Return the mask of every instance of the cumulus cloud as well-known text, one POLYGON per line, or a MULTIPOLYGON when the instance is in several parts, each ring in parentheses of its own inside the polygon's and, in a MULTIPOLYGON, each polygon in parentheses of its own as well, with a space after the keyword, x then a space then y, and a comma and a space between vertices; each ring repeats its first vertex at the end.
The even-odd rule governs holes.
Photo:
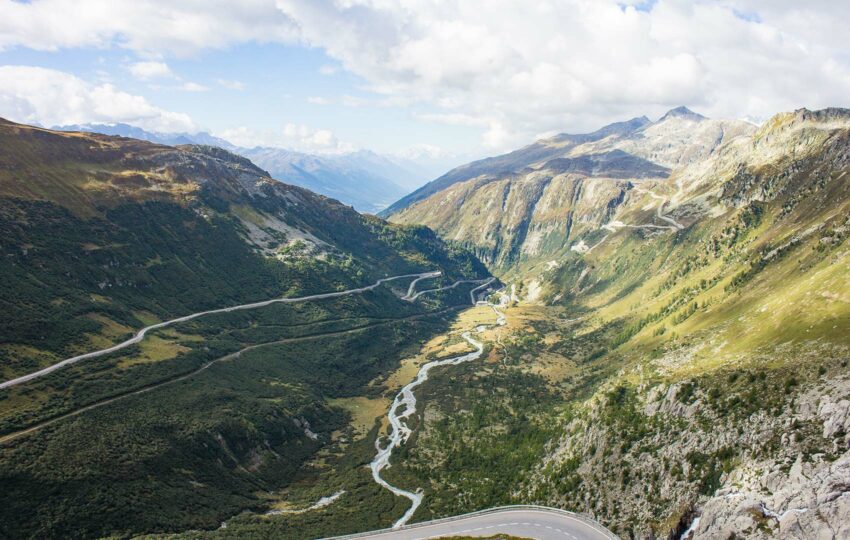
POLYGON ((174 78, 175 76, 167 64, 163 62, 151 61, 144 61, 131 64, 128 68, 131 74, 138 79, 148 81, 148 80, 168 78, 174 78))
POLYGON ((244 126, 228 129, 216 133, 216 135, 231 142, 236 145, 250 148, 259 146, 283 148, 312 153, 340 153, 352 151, 356 149, 351 144, 339 141, 335 134, 331 130, 314 128, 301 124, 287 123, 277 129, 261 130, 254 129, 244 126))
POLYGON ((322 49, 333 61, 318 71, 332 75, 338 67, 359 76, 371 91, 382 95, 371 101, 399 106, 415 105, 427 114, 422 120, 478 127, 487 145, 500 150, 526 142, 535 134, 554 131, 591 129, 629 116, 661 114, 667 108, 683 104, 715 117, 766 116, 798 107, 850 106, 850 67, 845 26, 850 16, 850 3, 831 0, 659 0, 652 2, 628 0, 253 0, 243 2, 140 0, 133 3, 90 0, 82 10, 76 0, 33 0, 29 2, 0 1, 0 49, 16 47, 50 50, 72 47, 123 47, 143 57, 183 56, 245 42, 297 43, 322 49))
POLYGON ((850 6, 845 2, 808 2, 741 0, 693 2, 662 0, 652 3, 586 0, 542 1, 501 0, 497 2, 405 0, 277 0, 278 8, 297 23, 300 42, 323 49, 344 67, 368 81, 373 91, 432 105, 435 111, 420 116, 423 120, 482 127, 486 144, 498 149, 517 145, 539 132, 587 129, 632 115, 655 114, 684 103, 712 116, 769 115, 780 110, 850 104, 850 67, 842 25, 850 16, 850 6))
POLYGON ((0 65, 0 116, 18 122, 48 126, 89 123, 109 123, 122 122, 136 125, 148 130, 163 132, 193 132, 198 130, 189 115, 164 110, 151 104, 143 97, 120 91, 112 83, 93 84, 65 72, 39 67, 0 65))
POLYGON ((33 0, 29 2, 17 2, 13 0, 0 0, 0 49, 21 46, 39 50, 54 50, 77 47, 109 47, 114 45, 149 55, 168 54, 186 56, 208 48, 222 48, 232 44, 253 41, 259 42, 286 41, 292 38, 294 26, 291 20, 277 9, 273 0, 246 0, 238 2, 227 0, 186 0, 179 2, 168 0, 135 0, 131 2, 117 2, 113 0, 87 0, 83 6, 76 0, 33 0))

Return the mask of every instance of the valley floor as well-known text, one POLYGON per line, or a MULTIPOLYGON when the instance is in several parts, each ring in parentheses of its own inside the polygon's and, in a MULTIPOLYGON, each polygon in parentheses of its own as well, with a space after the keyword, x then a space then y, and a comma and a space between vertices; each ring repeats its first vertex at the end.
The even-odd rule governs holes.
MULTIPOLYGON (((391 312, 366 298, 345 305, 347 317, 339 318, 339 298, 321 308, 284 306, 224 320, 194 321, 175 329, 181 346, 191 347, 193 335, 202 335, 235 362, 221 362, 211 374, 202 363, 196 379, 173 381, 181 396, 153 392, 142 402, 135 397, 148 389, 127 393, 128 402, 71 420, 73 413, 43 421, 50 434, 4 450, 4 466, 13 491, 26 495, 25 483, 67 474, 53 462, 44 477, 27 477, 25 470, 53 455, 71 455, 73 467, 91 467, 84 460, 126 451, 146 453, 135 441, 160 446, 175 438, 188 419, 172 415, 176 409, 198 410, 198 455, 155 464, 163 495, 186 498, 175 515, 163 515, 160 522, 134 526, 160 537, 287 538, 323 537, 386 528, 408 515, 411 503, 376 484, 371 471, 377 441, 387 448, 392 400, 427 364, 474 354, 478 346, 465 337, 475 330, 483 353, 470 361, 434 369, 415 389, 415 413, 403 414, 409 434, 399 440, 381 474, 388 483, 419 497, 409 519, 414 523, 509 504, 540 504, 582 513, 627 539, 687 534, 697 537, 810 538, 828 530, 834 539, 850 535, 850 456, 845 441, 850 420, 850 380, 847 376, 848 347, 834 341, 814 340, 765 347, 719 368, 682 364, 707 345, 700 333, 647 357, 642 350, 615 346, 623 328, 571 307, 519 303, 497 294, 498 311, 487 305, 422 312, 410 301, 391 312), (208 471, 185 469, 211 451, 219 463, 208 471), (212 424, 201 416, 224 403, 231 413, 212 424), (96 434, 92 425, 112 425, 111 442, 96 434), (95 434, 92 449, 82 449, 80 433, 95 434), (273 336, 262 350, 250 344, 273 336), (187 514, 203 516, 205 521, 186 522, 187 514), (184 505, 207 494, 198 507, 184 505), (288 423, 283 437, 271 434, 288 423), (236 335, 242 348, 231 351, 236 335), (238 498, 217 495, 227 489, 238 498), (265 435, 252 436, 258 425, 265 435)), ((474 284, 443 287, 456 306, 468 303, 474 284)), ((38 403, 38 393, 20 392, 12 403, 24 413, 38 403)), ((455 534, 486 531, 489 523, 444 531, 455 534)), ((519 522, 519 528, 492 531, 535 537, 519 522)), ((402 282, 393 294, 409 299, 415 294, 402 282)), ((12 427, 33 412, 5 420, 12 427)))

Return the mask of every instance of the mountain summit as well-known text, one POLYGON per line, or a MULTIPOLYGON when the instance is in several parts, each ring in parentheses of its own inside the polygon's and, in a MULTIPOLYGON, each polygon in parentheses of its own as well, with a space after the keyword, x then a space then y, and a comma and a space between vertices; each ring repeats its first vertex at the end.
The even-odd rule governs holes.
POLYGON ((660 118, 659 122, 672 118, 684 118, 696 121, 706 120, 707 118, 704 116, 694 112, 685 106, 680 106, 670 110, 660 118))

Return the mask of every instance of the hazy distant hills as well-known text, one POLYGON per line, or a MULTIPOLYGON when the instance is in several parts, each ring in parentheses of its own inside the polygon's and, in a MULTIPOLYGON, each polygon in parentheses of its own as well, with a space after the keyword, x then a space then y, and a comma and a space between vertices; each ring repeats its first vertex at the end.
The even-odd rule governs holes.
POLYGON ((405 186, 418 185, 427 179, 422 175, 405 168, 380 155, 367 151, 336 155, 320 155, 297 152, 279 148, 258 147, 253 149, 236 148, 232 151, 247 157, 270 173, 272 177, 282 181, 295 184, 339 200, 363 212, 376 213, 411 190, 405 186))
POLYGON ((166 145, 198 144, 216 146, 249 158, 257 165, 270 173, 273 178, 309 189, 318 193, 334 198, 363 212, 376 213, 413 190, 434 176, 434 167, 421 165, 409 159, 385 156, 366 150, 337 154, 312 154, 274 147, 261 147, 247 148, 236 146, 228 141, 205 132, 194 133, 162 133, 150 132, 131 125, 119 123, 57 126, 56 130, 92 132, 144 140, 166 145))
POLYGON ((76 124, 57 126, 51 128, 60 131, 76 131, 102 134, 137 139, 172 146, 184 144, 200 144, 216 146, 232 151, 238 147, 225 140, 204 132, 192 134, 186 133, 162 133, 148 131, 138 127, 123 123, 114 124, 76 124))

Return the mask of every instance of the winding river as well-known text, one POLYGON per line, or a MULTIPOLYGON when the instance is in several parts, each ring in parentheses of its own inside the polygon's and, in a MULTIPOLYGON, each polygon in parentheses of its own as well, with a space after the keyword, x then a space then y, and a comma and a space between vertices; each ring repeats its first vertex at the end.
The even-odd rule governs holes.
MULTIPOLYGON (((402 527, 409 521, 422 502, 424 494, 421 488, 413 492, 391 485, 381 477, 382 470, 390 466, 392 451, 403 444, 413 432, 404 421, 416 412, 416 399, 413 390, 427 380, 430 371, 436 367, 459 364, 479 359, 483 352, 483 344, 472 337, 472 332, 464 332, 462 336, 475 350, 460 356, 429 362, 421 367, 415 379, 401 389, 394 399, 388 414, 390 427, 389 440, 386 446, 382 446, 380 436, 375 442, 377 452, 370 465, 374 481, 398 496, 404 497, 410 500, 412 506, 394 523, 393 528, 402 527)), ((476 293, 490 285, 495 280, 491 278, 469 292, 472 304, 476 305, 476 293)), ((505 324, 505 315, 492 304, 488 304, 497 315, 496 325, 501 326, 505 324)), ((475 333, 481 333, 491 325, 482 325, 475 328, 475 333)), ((460 282, 453 285, 445 288, 455 288, 460 282)), ((432 289, 424 292, 430 292, 443 289, 432 289)), ((409 292, 408 297, 413 295, 409 292)))

